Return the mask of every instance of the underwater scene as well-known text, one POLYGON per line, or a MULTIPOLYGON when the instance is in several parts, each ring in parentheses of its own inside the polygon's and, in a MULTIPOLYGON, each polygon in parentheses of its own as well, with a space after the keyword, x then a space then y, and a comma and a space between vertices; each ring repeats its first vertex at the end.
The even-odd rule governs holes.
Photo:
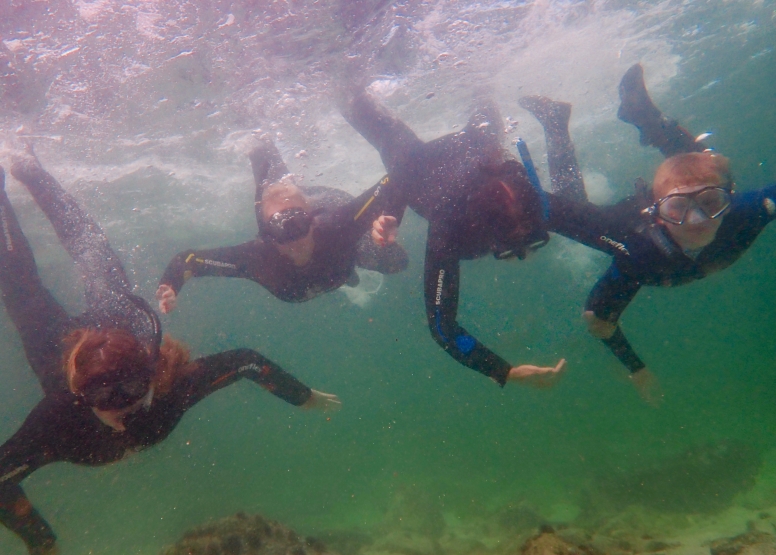
MULTIPOLYGON (((357 197, 388 173, 379 152, 343 116, 342 92, 360 86, 425 142, 462 130, 484 96, 499 108, 499 144, 517 160, 516 140, 526 141, 544 191, 552 190, 545 130, 519 99, 535 94, 571 104, 569 130, 590 203, 609 206, 633 195, 638 177, 650 182, 664 156, 618 116, 620 81, 638 63, 653 103, 702 144, 728 158, 738 199, 776 182, 776 0, 551 0, 484 2, 455 0, 0 0, 0 158, 9 205, 0 204, 7 258, 15 231, 7 212, 11 205, 33 250, 42 283, 71 316, 89 309, 83 273, 18 171, 17 157, 32 154, 104 231, 135 296, 153 308, 165 333, 186 344, 194 358, 245 348, 256 351, 317 392, 337 394, 341 411, 300 410, 271 384, 244 378, 193 403, 163 437, 106 460, 89 456, 77 465, 60 442, 65 436, 98 439, 56 414, 22 439, 19 430, 45 397, 26 341, 14 313, 36 311, 39 294, 15 309, 0 309, 0 437, 0 499, 0 555, 257 555, 327 553, 346 555, 636 555, 776 555, 776 225, 765 226, 731 266, 677 287, 643 286, 618 322, 660 388, 650 404, 641 398, 625 365, 593 334, 582 317, 588 295, 612 262, 612 256, 551 231, 549 243, 523 259, 496 260, 491 254, 461 260, 457 321, 490 350, 512 363, 566 367, 551 388, 498 383, 458 362, 437 336, 423 300, 429 215, 407 210, 397 236, 410 261, 403 271, 383 274, 358 267, 358 277, 304 302, 288 302, 251 279, 189 279, 173 312, 162 314, 156 295, 164 271, 179 252, 247 243, 257 238, 254 176, 249 155, 261 140, 272 142, 301 187, 331 187, 357 197)), ((141 414, 156 402, 146 382, 141 394, 120 390, 141 414)), ((69 365, 56 348, 46 362, 59 369, 69 365)), ((122 427, 98 424, 114 442, 122 427)), ((3 288, 8 304, 17 289, 3 288)))

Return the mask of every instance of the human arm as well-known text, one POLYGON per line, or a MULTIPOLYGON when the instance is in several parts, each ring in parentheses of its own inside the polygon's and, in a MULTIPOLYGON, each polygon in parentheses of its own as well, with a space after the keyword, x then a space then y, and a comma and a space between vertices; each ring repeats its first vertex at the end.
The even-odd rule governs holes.
POLYGON ((42 405, 47 403, 45 398, 30 414, 17 432, 0 447, 0 523, 20 537, 31 555, 52 555, 57 553, 56 537, 48 523, 30 502, 20 484, 28 476, 43 465, 54 461, 49 459, 53 450, 47 448, 46 441, 51 435, 57 433, 56 422, 45 416, 49 413, 42 405))
POLYGON ((255 241, 251 241, 240 245, 204 250, 188 250, 178 253, 167 266, 160 280, 156 295, 160 309, 164 314, 172 311, 177 305, 176 298, 186 281, 193 277, 213 276, 252 279, 249 263, 261 245, 255 241))
POLYGON ((546 374, 545 379, 551 375, 559 376, 565 366, 565 361, 561 361, 556 367, 542 367, 527 365, 512 367, 508 362, 486 347, 457 323, 457 312, 459 292, 459 261, 449 245, 445 245, 444 232, 437 226, 433 226, 429 232, 425 263, 425 302, 429 328, 434 339, 447 353, 460 363, 489 377, 503 387, 507 381, 515 381, 529 385, 540 385, 539 375, 546 374))
POLYGON ((583 316, 588 326, 590 333, 601 340, 632 374, 646 366, 634 351, 618 324, 619 317, 634 297, 640 288, 640 283, 631 277, 623 274, 614 262, 595 285, 588 296, 583 316))
POLYGON ((548 225, 549 231, 559 234, 592 248, 613 256, 630 256, 627 238, 631 230, 628 224, 629 216, 634 216, 628 202, 622 202, 612 206, 601 207, 591 203, 572 200, 563 196, 550 193, 546 193, 550 207, 548 225))
POLYGON ((236 349, 199 358, 193 362, 193 371, 184 377, 177 392, 184 398, 187 405, 191 406, 212 393, 241 379, 246 378, 256 383, 277 397, 293 405, 305 408, 319 409, 324 411, 336 409, 339 400, 335 396, 315 391, 273 362, 254 350, 248 349, 236 349))
POLYGON ((662 402, 663 395, 657 377, 647 368, 628 341, 618 323, 619 317, 641 287, 638 281, 622 274, 613 263, 602 278, 598 281, 589 295, 583 317, 587 324, 590 333, 601 340, 629 371, 631 381, 642 399, 650 405, 657 406, 662 402))

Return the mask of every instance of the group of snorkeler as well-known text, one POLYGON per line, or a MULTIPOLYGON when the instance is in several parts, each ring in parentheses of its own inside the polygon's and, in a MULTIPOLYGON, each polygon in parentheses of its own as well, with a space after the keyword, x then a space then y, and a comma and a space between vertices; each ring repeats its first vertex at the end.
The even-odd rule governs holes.
MULTIPOLYGON (((282 301, 301 302, 358 281, 357 267, 388 274, 404 271, 409 259, 395 239, 407 206, 429 222, 424 274, 426 316, 433 339, 455 360, 503 385, 510 381, 541 387, 552 385, 565 369, 564 359, 549 367, 510 363, 484 345, 457 322, 461 261, 491 254, 498 260, 522 258, 549 242, 551 231, 611 255, 612 263, 590 292, 583 315, 589 329, 626 367, 641 396, 652 403, 660 399, 656 379, 631 346, 617 321, 642 286, 674 286, 700 279, 735 262, 776 215, 776 186, 738 193, 726 157, 712 151, 654 105, 645 88, 641 65, 629 68, 621 82, 618 118, 639 128, 641 144, 658 148, 665 156, 650 186, 643 181, 634 195, 610 207, 589 203, 568 130, 571 105, 544 97, 528 96, 519 101, 544 126, 552 191, 541 190, 529 159, 519 163, 502 149, 503 122, 494 103, 482 102, 463 130, 426 142, 361 88, 343 93, 342 112, 348 122, 378 150, 388 175, 356 198, 336 188, 303 186, 288 170, 275 144, 263 137, 249 155, 256 188, 257 238, 243 244, 206 250, 185 250, 174 257, 164 271, 156 295, 161 313, 174 311, 186 280, 207 275, 253 279, 282 301)), ((192 359, 185 344, 163 334, 155 310, 137 294, 101 228, 42 166, 31 148, 14 158, 10 172, 31 193, 84 278, 86 312, 70 316, 42 284, 33 254, 5 192, 5 173, 0 167, 0 217, 3 233, 0 248, 0 286, 5 307, 21 338, 27 359, 45 393, 18 430, 0 449, 0 521, 22 539, 32 555, 58 554, 55 532, 27 498, 20 483, 37 469, 60 460, 83 465, 110 464, 167 438, 189 408, 214 392, 246 377, 294 406, 325 411, 338 410, 339 398, 310 388, 275 363, 252 349, 237 349, 192 359)))

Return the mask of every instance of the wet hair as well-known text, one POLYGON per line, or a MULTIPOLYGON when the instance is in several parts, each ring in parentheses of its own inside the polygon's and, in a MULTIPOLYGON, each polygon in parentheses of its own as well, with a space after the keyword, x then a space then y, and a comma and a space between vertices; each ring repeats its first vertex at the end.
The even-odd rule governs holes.
POLYGON ((97 381, 112 377, 117 374, 129 376, 144 373, 151 376, 152 359, 149 353, 133 334, 121 329, 98 330, 90 328, 82 328, 75 331, 65 338, 66 351, 64 368, 69 389, 76 394, 81 394, 87 386, 97 381))
POLYGON ((516 160, 510 159, 495 166, 484 166, 480 168, 479 179, 483 180, 469 200, 468 212, 482 225, 487 226, 501 247, 512 246, 518 247, 528 245, 538 240, 538 236, 547 237, 542 217, 541 200, 538 193, 531 184, 525 167, 516 160))
POLYGON ((733 181, 729 166, 729 160, 724 156, 708 152, 692 152, 673 156, 667 159, 658 167, 653 180, 652 192, 655 200, 663 197, 670 191, 676 188, 681 188, 697 186, 703 184, 715 185, 723 187, 733 187, 733 181))
POLYGON ((299 178, 292 174, 286 174, 278 181, 266 187, 263 192, 261 200, 262 210, 262 218, 266 219, 276 212, 288 208, 300 208, 306 211, 310 209, 308 200, 297 184, 299 178), (272 213, 268 213, 263 208, 270 206, 274 208, 272 213))
POLYGON ((82 328, 72 332, 64 340, 65 348, 63 365, 68 387, 73 394, 82 395, 92 384, 104 382, 112 383, 125 379, 146 379, 154 385, 156 395, 163 395, 169 392, 176 378, 183 373, 191 370, 193 365, 189 363, 189 350, 182 343, 166 335, 160 348, 158 358, 154 361, 148 351, 133 334, 121 329, 98 330, 90 328, 82 328))
POLYGON ((159 351, 159 356, 152 382, 154 385, 155 395, 160 397, 165 395, 170 392, 177 378, 191 372, 196 368, 196 364, 190 361, 190 351, 184 343, 175 339, 168 335, 165 335, 159 351))

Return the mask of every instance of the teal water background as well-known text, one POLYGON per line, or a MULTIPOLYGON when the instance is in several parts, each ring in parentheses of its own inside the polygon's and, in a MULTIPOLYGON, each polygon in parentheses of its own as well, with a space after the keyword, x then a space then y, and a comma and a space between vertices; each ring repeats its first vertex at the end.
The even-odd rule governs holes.
MULTIPOLYGON (((217 393, 190 410, 168 441, 120 463, 96 469, 57 464, 38 471, 23 484, 28 495, 57 531, 64 554, 152 554, 198 523, 240 511, 261 513, 306 533, 322 534, 331 529, 383 531, 405 526, 392 520, 398 506, 412 516, 441 511, 450 527, 480 522, 510 506, 527 506, 551 523, 574 522, 595 499, 602 476, 629 476, 700 444, 735 439, 752 446, 766 457, 752 505, 776 506, 776 486, 766 480, 774 471, 776 337, 775 228, 768 228, 734 267, 696 283, 673 289, 644 288, 622 318, 623 329, 663 386, 666 402, 657 410, 642 403, 613 357, 587 333, 579 316, 587 293, 609 260, 559 237, 526 262, 497 262, 489 258, 464 263, 459 322, 509 361, 551 364, 565 356, 569 370, 557 388, 543 392, 510 385, 503 389, 456 363, 434 344, 426 328, 421 283, 425 222, 410 214, 402 227, 402 240, 412 259, 406 273, 387 277, 380 292, 362 309, 337 292, 300 305, 284 304, 251 282, 205 279, 188 282, 175 313, 162 319, 167 332, 191 345, 195 356, 242 346, 258 349, 315 388, 340 395, 344 409, 330 418, 293 409, 247 381, 217 393)), ((657 25, 670 55, 664 59, 645 50, 647 81, 670 59, 677 72, 659 83, 655 97, 660 107, 696 133, 712 130, 712 145, 731 159, 740 190, 759 188, 776 179, 774 2, 668 3, 662 14, 641 14, 636 42, 657 25)), ((66 184, 101 224, 127 265, 142 295, 151 301, 157 278, 172 255, 186 247, 234 244, 253 236, 252 186, 245 156, 224 164, 223 153, 202 156, 201 166, 213 165, 209 180, 184 173, 185 158, 171 172, 169 162, 122 170, 120 179, 92 179, 82 172, 75 145, 64 142, 65 157, 56 143, 45 142, 38 148, 42 162, 66 184), (225 178, 240 163, 243 171, 225 178)), ((611 110, 584 114, 576 100, 572 131, 583 172, 606 175, 611 199, 627 195, 636 176, 650 176, 660 156, 639 146, 636 132, 615 120, 617 72, 590 95, 606 90, 611 110)), ((9 182, 10 195, 36 251, 44 280, 71 309, 78 310, 80 290, 77 276, 45 221, 19 186, 9 182)), ((10 322, 3 314, 0 318, 2 436, 11 436, 40 395, 10 322)), ((388 96, 387 102, 427 139, 465 123, 462 82, 441 71, 440 107, 423 104, 412 94, 388 96)), ((351 146, 365 151, 359 140, 338 130, 335 140, 310 146, 311 166, 335 152, 340 164, 371 164, 370 173, 356 180, 365 187, 382 171, 376 157, 357 162, 340 154, 351 146)), ((589 20, 639 10, 639 4, 598 3, 576 23, 555 18, 552 32, 583 32, 589 20)), ((504 115, 510 113, 522 88, 522 74, 501 73, 493 79, 504 115)), ((416 94, 438 77, 422 64, 399 84, 416 94)), ((19 541, 0 529, 0 553, 23 554, 19 541)), ((521 124, 535 153, 543 152, 542 139, 527 120, 521 124)), ((283 148, 292 167, 300 136, 294 135, 283 148)), ((561 3, 557 13, 571 13, 586 3, 561 3)), ((728 478, 722 474, 707 487, 718 488, 728 478)), ((571 90, 599 85, 565 83, 571 90)), ((4 135, 3 147, 11 150, 13 140, 4 135)), ((574 53, 559 50, 556 56, 574 58, 574 53)), ((549 73, 529 79, 553 81, 549 73)))

